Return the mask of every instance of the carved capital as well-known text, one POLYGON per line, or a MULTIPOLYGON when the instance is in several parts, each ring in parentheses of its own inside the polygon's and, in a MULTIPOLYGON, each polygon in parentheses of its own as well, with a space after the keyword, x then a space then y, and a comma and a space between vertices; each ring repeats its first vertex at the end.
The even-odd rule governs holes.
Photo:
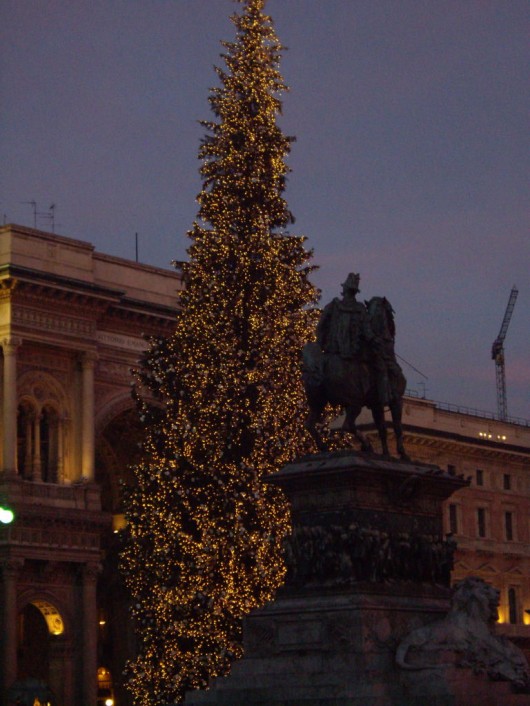
POLYGON ((95 583, 98 577, 102 570, 101 564, 94 562, 89 562, 82 565, 80 572, 84 583, 95 583))
POLYGON ((88 369, 93 369, 98 359, 98 355, 96 351, 89 350, 91 351, 84 351, 80 354, 79 359, 83 370, 88 369))
POLYGON ((16 579, 22 568, 24 564, 24 560, 17 558, 9 558, 0 562, 0 566, 2 573, 3 579, 16 579))
POLYGON ((6 337, 0 341, 4 356, 15 356, 18 348, 22 343, 22 339, 19 337, 12 336, 10 337, 6 337))
POLYGON ((16 279, 11 277, 7 277, 9 278, 3 279, 0 283, 0 299, 6 299, 10 297, 12 293, 15 289, 18 283, 16 279))

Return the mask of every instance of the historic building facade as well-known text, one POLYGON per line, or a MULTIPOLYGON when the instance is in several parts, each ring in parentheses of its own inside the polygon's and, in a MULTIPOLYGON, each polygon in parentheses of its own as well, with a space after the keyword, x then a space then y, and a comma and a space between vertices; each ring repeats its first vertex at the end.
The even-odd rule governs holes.
MULTIPOLYGON (((444 505, 445 529, 458 541, 452 578, 453 583, 466 576, 475 574, 500 590, 499 631, 516 640, 530 654, 530 422, 521 419, 502 422, 487 414, 409 396, 404 398, 403 417, 405 448, 412 459, 433 464, 469 479, 469 486, 455 493, 444 505)), ((369 435, 377 447, 376 434, 370 430, 369 435)), ((363 411, 364 422, 369 419, 363 411)))
MULTIPOLYGON (((131 641, 126 598, 117 572, 113 530, 121 521, 119 484, 135 454, 138 438, 137 421, 130 393, 131 371, 146 346, 144 336, 172 331, 182 278, 178 271, 158 269, 98 253, 91 244, 17 226, 0 227, 0 505, 13 508, 16 520, 0 527, 1 612, 0 655, 0 703, 7 704, 11 687, 39 680, 54 692, 57 706, 95 705, 97 688, 114 698, 117 706, 128 703, 119 686, 120 674, 131 641)), ((431 463, 470 479, 470 486, 457 492, 445 505, 446 531, 454 535, 458 543, 453 581, 474 573, 497 587, 501 593, 500 629, 527 649, 530 645, 530 524, 530 424, 520 420, 507 423, 465 411, 446 408, 432 401, 405 397, 403 416, 406 450, 414 460, 431 463)))
POLYGON ((2 356, 0 368, 0 505, 15 510, 14 522, 0 526, 1 606, 2 617, 0 679, 0 704, 15 702, 16 690, 37 679, 51 688, 59 706, 96 703, 97 671, 103 692, 112 688, 110 647, 114 639, 114 654, 121 650, 115 636, 124 631, 123 616, 112 604, 114 578, 107 558, 112 555, 112 526, 120 515, 119 484, 137 447, 136 420, 130 391, 131 371, 146 346, 144 336, 170 332, 173 325, 181 276, 176 270, 162 270, 98 253, 91 244, 17 226, 0 227, 0 341, 2 356))

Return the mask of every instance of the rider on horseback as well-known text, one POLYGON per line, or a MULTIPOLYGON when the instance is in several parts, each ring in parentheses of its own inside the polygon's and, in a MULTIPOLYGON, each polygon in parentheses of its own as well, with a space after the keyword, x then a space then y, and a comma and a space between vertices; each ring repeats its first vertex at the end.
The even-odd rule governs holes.
POLYGON ((383 342, 374 332, 370 324, 370 319, 366 306, 356 300, 356 295, 359 291, 360 274, 350 273, 342 285, 343 291, 343 297, 334 299, 323 309, 317 328, 317 342, 324 354, 324 361, 328 355, 337 355, 343 360, 358 360, 367 363, 375 378, 377 392, 381 404, 386 405, 389 401, 389 387, 385 352, 383 342))

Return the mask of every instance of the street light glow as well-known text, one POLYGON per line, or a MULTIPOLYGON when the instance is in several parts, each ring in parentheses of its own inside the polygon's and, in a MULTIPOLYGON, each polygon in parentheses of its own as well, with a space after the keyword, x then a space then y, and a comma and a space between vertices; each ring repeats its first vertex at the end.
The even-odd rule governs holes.
POLYGON ((5 524, 9 524, 13 522, 14 518, 14 513, 11 509, 2 507, 0 507, 0 523, 5 524))

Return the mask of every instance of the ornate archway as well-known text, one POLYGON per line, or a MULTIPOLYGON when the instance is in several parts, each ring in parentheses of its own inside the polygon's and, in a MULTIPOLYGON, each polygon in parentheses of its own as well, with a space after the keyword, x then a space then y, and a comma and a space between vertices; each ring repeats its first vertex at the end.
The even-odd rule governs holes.
POLYGON ((13 687, 13 693, 18 690, 29 693, 34 689, 36 697, 42 702, 43 695, 46 695, 47 702, 54 706, 63 702, 65 678, 69 670, 65 662, 70 651, 68 646, 69 642, 65 632, 65 619, 54 603, 47 597, 34 597, 24 605, 19 614, 17 644, 17 679, 13 687))

